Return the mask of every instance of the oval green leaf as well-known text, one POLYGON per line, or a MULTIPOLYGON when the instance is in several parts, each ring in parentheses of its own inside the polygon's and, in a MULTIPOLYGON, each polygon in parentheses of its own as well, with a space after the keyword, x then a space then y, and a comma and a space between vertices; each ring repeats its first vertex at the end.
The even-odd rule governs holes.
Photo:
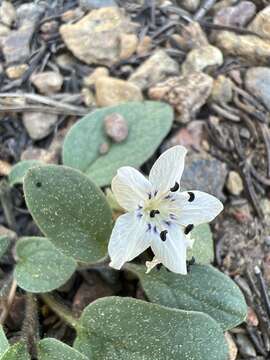
POLYGON ((166 359, 175 360, 227 360, 227 348, 221 328, 215 321, 206 314, 176 310, 130 298, 108 297, 96 301, 88 306, 82 314, 78 331, 78 336, 75 342, 75 348, 93 360, 162 360, 166 359))
POLYGON ((53 243, 53 244, 67 255, 72 257, 76 260, 89 263, 96 262, 105 256, 107 252, 107 243, 111 232, 112 220, 112 216, 110 208, 101 190, 87 177, 78 171, 64 166, 50 165, 40 167, 36 167, 29 170, 24 180, 24 192, 27 205, 34 219, 41 230, 53 243))
POLYGON ((128 264, 127 268, 138 276, 145 292, 150 301, 156 303, 173 308, 181 309, 191 311, 199 311, 207 314, 217 321, 224 330, 231 329, 244 321, 247 313, 247 308, 244 297, 240 290, 233 281, 222 273, 211 266, 201 265, 192 265, 189 275, 181 275, 166 271, 164 268, 159 271, 155 269, 148 274, 145 274, 145 267, 133 264, 128 264))
POLYGON ((8 348, 0 358, 0 360, 31 360, 30 356, 28 353, 27 349, 26 344, 22 342, 19 342, 15 344, 8 348))
POLYGON ((70 257, 68 257, 60 252, 48 239, 40 237, 32 237, 30 238, 23 238, 19 240, 16 246, 17 263, 15 269, 14 275, 19 286, 25 290, 34 293, 48 292, 56 289, 67 282, 68 280, 76 270, 76 262, 70 257))
POLYGON ((147 160, 151 157, 171 128, 173 120, 173 112, 171 107, 164 103, 147 101, 145 102, 135 102, 127 103, 112 107, 97 110, 88 115, 74 125, 69 132, 65 140, 63 150, 63 164, 79 169, 92 179, 97 185, 102 186, 110 184, 119 167, 127 165, 135 167, 139 167, 147 160), (112 143, 108 153, 104 155, 100 155, 99 151, 100 145, 108 141, 104 132, 104 117, 113 113, 117 113, 122 115, 127 120, 129 132, 127 139, 121 143, 112 143))
POLYGON ((80 360, 88 360, 88 358, 76 350, 65 344, 55 339, 51 338, 47 338, 40 341, 39 340, 38 347, 38 359, 41 360, 57 360, 61 359, 80 360))
POLYGON ((196 261, 196 263, 203 264, 209 264, 213 262, 214 260, 214 253, 213 238, 211 230, 209 224, 203 224, 194 228, 191 233, 192 239, 194 239, 194 244, 192 249, 188 251, 188 258, 194 257, 196 261))
POLYGON ((37 160, 26 160, 18 162, 16 165, 15 164, 12 168, 8 178, 9 180, 10 185, 13 186, 17 184, 22 184, 25 175, 29 169, 35 166, 42 165, 42 162, 41 162, 37 160))
POLYGON ((9 343, 7 339, 2 326, 0 326, 0 357, 6 352, 9 347, 9 343))

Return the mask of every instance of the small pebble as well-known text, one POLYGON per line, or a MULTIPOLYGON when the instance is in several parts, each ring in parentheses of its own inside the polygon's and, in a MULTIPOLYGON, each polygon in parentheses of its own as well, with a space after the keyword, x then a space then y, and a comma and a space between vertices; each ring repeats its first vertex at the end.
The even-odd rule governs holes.
POLYGON ((174 77, 170 77, 163 82, 161 82, 150 88, 148 94, 150 99, 164 101, 173 106, 176 111, 176 119, 178 122, 185 123, 189 122, 206 102, 212 90, 213 80, 210 76, 202 72, 194 72, 184 76, 174 77))
POLYGON ((231 80, 223 75, 219 75, 214 81, 211 96, 212 100, 220 104, 229 103, 232 99, 233 93, 232 89, 233 85, 231 80))
POLYGON ((217 24, 226 26, 245 27, 248 22, 252 19, 256 12, 256 8, 255 4, 250 1, 240 1, 236 6, 232 6, 226 7, 218 11, 214 18, 214 23, 217 24))
POLYGON ((263 10, 258 13, 257 14, 255 18, 251 23, 248 28, 248 29, 257 33, 261 35, 265 38, 269 40, 270 40, 270 5, 267 5, 263 10))
POLYGON ((133 34, 121 34, 120 37, 120 49, 121 49, 119 57, 120 57, 120 60, 125 60, 132 56, 135 52, 137 48, 138 43, 138 39, 137 35, 133 34))
POLYGON ((56 93, 61 90, 64 81, 63 77, 60 73, 52 71, 45 71, 47 72, 37 73, 33 74, 30 79, 33 85, 37 88, 40 93, 48 95, 55 93, 56 93))
POLYGON ((0 19, 1 23, 9 27, 11 27, 11 26, 16 19, 16 10, 10 1, 4 1, 6 0, 2 1, 0 8, 0 19))
POLYGON ((245 86, 248 91, 253 95, 258 98, 258 100, 262 102, 269 111, 270 111, 270 68, 268 67, 252 67, 247 70, 245 77, 245 86))
POLYGON ((221 51, 216 47, 211 45, 207 45, 202 47, 191 50, 188 54, 182 66, 182 74, 187 75, 195 71, 201 71, 205 70, 209 67, 214 67, 221 66, 223 62, 223 55, 221 51))
POLYGON ((226 184, 227 188, 232 195, 236 195, 236 196, 240 195, 244 188, 242 179, 239 174, 235 171, 230 171, 228 177, 226 184))
POLYGON ((169 76, 175 75, 179 74, 179 66, 177 62, 167 55, 167 53, 163 50, 158 50, 138 67, 129 78, 129 82, 134 84, 143 90, 146 89, 162 80, 166 79, 169 76))
POLYGON ((28 69, 30 67, 26 64, 22 64, 18 65, 10 66, 6 69, 6 73, 9 79, 16 79, 20 78, 28 69))
POLYGON ((97 79, 95 84, 96 94, 96 99, 97 105, 101 107, 112 106, 129 101, 143 101, 143 96, 141 90, 134 84, 130 82, 116 78, 110 77, 101 77, 97 79))
POLYGON ((108 143, 106 142, 105 142, 101 144, 99 148, 99 153, 102 155, 104 155, 108 153, 109 149, 110 148, 108 143))
POLYGON ((105 67, 97 67, 95 70, 88 75, 84 77, 83 82, 85 86, 90 87, 94 86, 97 80, 101 77, 105 77, 109 76, 109 70, 105 67))
POLYGON ((56 123, 59 117, 55 114, 44 113, 38 112, 24 112, 23 115, 23 123, 30 137, 34 140, 39 140, 44 138, 50 133, 52 128, 56 123))
POLYGON ((240 354, 246 358, 256 358, 256 350, 255 350, 253 345, 249 338, 244 334, 240 334, 242 333, 236 335, 236 340, 240 354))
POLYGON ((126 120, 121 114, 115 113, 113 113, 108 115, 104 118, 104 122, 105 132, 112 140, 118 143, 122 142, 127 138, 128 134, 128 125, 126 120))
POLYGON ((96 105, 95 98, 95 97, 93 93, 90 89, 86 88, 83 88, 81 91, 81 92, 83 99, 84 104, 88 107, 92 107, 96 105))

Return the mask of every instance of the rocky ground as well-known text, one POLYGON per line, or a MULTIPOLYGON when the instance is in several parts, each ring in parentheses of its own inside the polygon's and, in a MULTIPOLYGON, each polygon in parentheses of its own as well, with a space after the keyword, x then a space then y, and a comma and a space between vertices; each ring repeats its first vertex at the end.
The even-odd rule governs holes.
MULTIPOLYGON (((183 186, 208 191, 225 201, 225 210, 212 227, 215 240, 216 265, 235 280, 245 294, 249 309, 248 322, 227 334, 231 347, 231 359, 270 359, 270 307, 266 287, 270 285, 270 202, 269 197, 270 175, 270 66, 270 6, 267 0, 242 1, 232 0, 211 1, 189 0, 151 0, 121 1, 111 0, 2 1, 0 7, 0 170, 1 184, 0 235, 9 231, 15 236, 30 235, 39 233, 26 210, 20 185, 11 191, 6 188, 5 178, 14 164, 21 160, 36 159, 48 163, 61 163, 60 152, 64 137, 71 125, 93 109, 118 104, 125 101, 149 99, 165 101, 175 109, 175 124, 160 150, 179 144, 189 147, 188 166, 184 175, 183 186)), ((76 313, 80 313, 86 304, 102 296, 122 293, 140 296, 140 289, 126 281, 125 274, 101 277, 97 272, 80 272, 59 292, 76 313)), ((73 333, 46 306, 41 304, 41 321, 46 335, 72 341, 73 333)), ((24 295, 18 292, 14 299, 6 324, 10 334, 16 337, 23 321, 24 295)), ((5 258, 1 272, 1 276, 12 267, 11 259, 5 258)), ((114 129, 114 124, 108 124, 108 131, 120 136, 114 129)), ((146 171, 154 159, 143 166, 146 171)))

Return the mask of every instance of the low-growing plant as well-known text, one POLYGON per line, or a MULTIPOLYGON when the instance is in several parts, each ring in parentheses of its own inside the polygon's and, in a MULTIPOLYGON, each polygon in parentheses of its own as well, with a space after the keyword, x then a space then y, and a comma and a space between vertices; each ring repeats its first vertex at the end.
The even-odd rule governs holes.
MULTIPOLYGON (((138 168, 153 155, 171 128, 173 116, 170 106, 157 102, 128 103, 115 107, 98 110, 87 116, 73 126, 66 137, 63 150, 63 165, 50 165, 25 162, 15 166, 10 176, 10 185, 23 182, 23 190, 27 207, 44 237, 25 237, 18 240, 15 247, 15 266, 10 283, 16 284, 28 294, 31 302, 35 293, 77 333, 73 348, 51 337, 37 340, 22 338, 21 342, 10 345, 4 333, 0 328, 0 360, 27 360, 34 356, 41 360, 65 359, 86 360, 186 360, 228 360, 228 349, 223 333, 244 321, 246 314, 246 305, 242 294, 233 281, 211 265, 213 258, 213 237, 208 223, 221 212, 223 205, 215 197, 196 190, 179 191, 186 150, 180 146, 169 149, 153 165, 148 179, 131 166, 138 168), (146 300, 115 296, 99 299, 87 306, 78 319, 58 301, 51 292, 66 283, 79 268, 90 268, 98 263, 105 267, 122 268, 130 277, 138 279, 146 300), (101 155, 99 151, 101 144, 109 141, 103 129, 103 117, 113 113, 119 113, 127 120, 129 131, 127 139, 121 143, 110 142, 108 153, 101 155), (145 266, 139 258, 134 263, 130 262, 150 247, 154 254, 154 259, 149 258, 145 266), (106 197, 100 187, 112 182, 113 193, 106 197)), ((0 256, 4 255, 10 245, 10 241, 6 235, 0 238, 0 256)))

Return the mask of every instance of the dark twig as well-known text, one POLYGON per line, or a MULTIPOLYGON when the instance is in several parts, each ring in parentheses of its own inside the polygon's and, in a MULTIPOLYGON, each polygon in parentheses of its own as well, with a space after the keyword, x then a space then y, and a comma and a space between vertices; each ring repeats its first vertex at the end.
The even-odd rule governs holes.
POLYGON ((244 35, 251 35, 256 36, 261 38, 265 38, 263 36, 253 31, 243 28, 236 27, 232 26, 216 24, 212 23, 202 20, 198 20, 199 24, 203 27, 220 31, 228 31, 233 32, 244 35))
POLYGON ((263 301, 267 312, 270 317, 270 301, 266 286, 265 282, 262 275, 260 268, 257 266, 254 267, 254 272, 257 279, 262 296, 263 301))
POLYGON ((270 135, 268 126, 264 123, 265 124, 259 123, 259 125, 262 135, 262 137, 264 141, 266 149, 267 159, 267 174, 269 178, 270 176, 270 135))
POLYGON ((257 333, 255 328, 248 326, 246 326, 246 328, 247 332, 251 339, 257 351, 262 355, 266 357, 268 354, 268 353, 264 348, 260 338, 257 333))
POLYGON ((201 5, 197 11, 194 16, 194 20, 196 20, 197 21, 202 19, 209 11, 213 6, 215 4, 216 0, 204 0, 201 5))

